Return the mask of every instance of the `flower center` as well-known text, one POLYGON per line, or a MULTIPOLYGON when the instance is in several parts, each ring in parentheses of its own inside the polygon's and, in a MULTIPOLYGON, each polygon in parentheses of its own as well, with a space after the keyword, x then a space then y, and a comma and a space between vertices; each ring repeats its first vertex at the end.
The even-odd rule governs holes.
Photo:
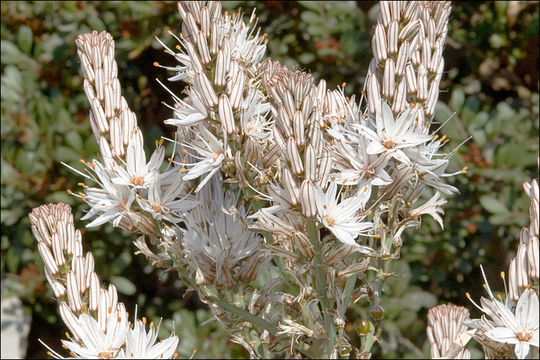
POLYGON ((144 184, 144 178, 139 176, 132 176, 130 180, 132 184, 136 186, 140 186, 144 184))
POLYGON ((102 352, 98 353, 98 359, 110 359, 114 358, 114 354, 115 355, 113 351, 100 351, 102 352))
POLYGON ((532 338, 532 334, 531 333, 524 330, 522 331, 521 331, 516 334, 517 338, 521 341, 528 341, 532 338))
POLYGON ((153 210, 158 213, 163 213, 163 210, 161 204, 154 204, 153 206, 153 210))
POLYGON ((213 162, 216 162, 221 154, 222 154, 222 152, 219 152, 215 153, 215 154, 213 158, 213 162))
POLYGON ((389 149, 391 149, 395 147, 396 143, 391 139, 388 139, 386 138, 381 142, 383 146, 389 149))
POLYGON ((325 215, 324 218, 326 221, 329 227, 334 226, 335 222, 335 220, 331 217, 329 215, 325 215))

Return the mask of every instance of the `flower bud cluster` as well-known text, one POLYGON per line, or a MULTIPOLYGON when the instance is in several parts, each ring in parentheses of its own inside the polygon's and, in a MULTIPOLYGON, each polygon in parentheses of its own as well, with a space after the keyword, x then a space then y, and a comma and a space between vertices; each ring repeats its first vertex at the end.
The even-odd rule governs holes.
POLYGON ((524 182, 523 185, 524 190, 531 200, 530 211, 529 209, 530 219, 530 225, 521 229, 520 240, 515 258, 511 262, 509 268, 509 295, 514 302, 519 299, 524 290, 532 286, 536 288, 538 293, 539 277, 539 228, 540 224, 539 209, 539 188, 537 179, 534 179, 530 182, 524 182))
POLYGON ((450 304, 444 304, 431 308, 428 312, 428 325, 426 331, 431 346, 430 355, 431 359, 447 358, 462 359, 470 359, 470 354, 469 350, 465 349, 462 338, 467 328, 463 322, 469 319, 469 311, 463 307, 450 304))
POLYGON ((372 42, 372 48, 374 56, 370 64, 366 84, 368 103, 370 113, 376 113, 381 98, 389 102, 392 112, 396 115, 404 111, 412 105, 419 109, 416 115, 415 124, 421 132, 427 132, 429 127, 425 124, 431 122, 439 93, 439 85, 443 74, 444 62, 442 54, 447 32, 447 26, 451 3, 442 1, 418 1, 403 2, 381 1, 379 15, 372 42))
MULTIPOLYGON (((33 233, 38 243, 38 248, 45 265, 45 273, 48 281, 53 289, 55 298, 59 301, 59 311, 62 319, 69 329, 72 335, 68 340, 62 340, 64 347, 69 350, 72 357, 81 358, 172 358, 176 353, 178 338, 174 335, 156 344, 158 330, 151 324, 148 334, 145 329, 146 319, 136 321, 135 327, 128 321, 128 314, 123 303, 118 301, 117 289, 111 283, 107 289, 102 288, 100 279, 94 270, 94 258, 90 251, 83 257, 82 238, 80 230, 75 230, 70 207, 66 204, 48 204, 36 208, 29 214, 33 233)), ((54 354, 57 358, 61 358, 59 354, 54 354)))

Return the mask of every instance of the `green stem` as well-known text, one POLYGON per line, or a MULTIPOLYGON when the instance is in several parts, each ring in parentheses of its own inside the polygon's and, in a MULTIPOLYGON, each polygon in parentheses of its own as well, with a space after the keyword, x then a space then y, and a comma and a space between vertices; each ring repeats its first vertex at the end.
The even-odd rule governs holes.
MULTIPOLYGON (((344 316, 345 312, 349 307, 352 296, 354 291, 356 287, 356 283, 358 276, 358 274, 356 274, 351 276, 347 279, 343 293, 343 303, 341 311, 337 313, 342 317, 344 316)), ((359 253, 355 253, 353 257, 353 261, 354 263, 358 262, 359 257, 359 253)))
MULTIPOLYGON (((252 314, 245 310, 235 306, 225 301, 217 299, 213 296, 210 296, 212 302, 227 311, 242 318, 247 321, 259 327, 269 331, 271 335, 276 336, 276 334, 279 330, 276 326, 269 322, 257 316, 252 314)), ((187 274, 182 269, 178 269, 179 273, 183 275, 183 280, 187 282, 195 289, 199 289, 199 291, 203 292, 203 295, 208 296, 208 294, 204 294, 203 289, 199 288, 195 283, 193 283, 187 274)))
POLYGON ((243 309, 237 307, 225 301, 214 298, 213 297, 212 302, 227 311, 242 318, 247 321, 258 327, 269 331, 271 335, 275 336, 279 330, 276 326, 269 322, 243 309))
POLYGON ((330 311, 331 307, 327 294, 326 277, 324 269, 324 265, 322 262, 322 250, 319 238, 319 231, 316 225, 312 219, 306 219, 308 227, 308 231, 309 237, 316 251, 314 259, 315 263, 314 265, 315 271, 315 283, 316 289, 321 298, 322 311, 325 324, 325 329, 328 339, 328 348, 327 346, 325 357, 330 357, 335 343, 335 331, 333 317, 330 311))

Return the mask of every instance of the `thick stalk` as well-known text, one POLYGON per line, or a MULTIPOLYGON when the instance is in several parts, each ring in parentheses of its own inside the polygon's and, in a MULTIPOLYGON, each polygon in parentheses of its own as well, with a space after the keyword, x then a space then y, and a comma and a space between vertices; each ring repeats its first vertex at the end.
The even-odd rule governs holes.
POLYGON ((315 280, 315 284, 317 292, 321 298, 320 303, 322 307, 322 311, 325 324, 325 329, 328 340, 325 357, 329 358, 333 350, 335 342, 335 336, 336 336, 333 318, 331 311, 331 305, 327 296, 326 281, 326 273, 324 269, 321 244, 319 238, 319 231, 316 225, 312 219, 306 219, 308 227, 308 235, 316 251, 314 259, 315 280))

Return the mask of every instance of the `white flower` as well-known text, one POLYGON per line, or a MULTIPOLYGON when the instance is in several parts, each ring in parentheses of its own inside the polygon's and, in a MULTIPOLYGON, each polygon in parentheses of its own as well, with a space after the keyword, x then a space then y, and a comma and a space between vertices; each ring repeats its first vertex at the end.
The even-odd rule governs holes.
POLYGON ((243 274, 238 266, 253 256, 257 256, 261 243, 261 239, 259 235, 247 229, 246 219, 246 212, 243 206, 238 205, 238 198, 230 191, 222 192, 222 182, 220 176, 216 176, 199 194, 200 206, 187 213, 185 219, 186 229, 183 238, 184 244, 189 260, 196 271, 201 271, 208 280, 228 286, 232 286, 237 276, 249 278, 248 274, 243 274))
POLYGON ((259 80, 250 79, 248 83, 248 93, 242 101, 240 109, 239 108, 241 126, 244 134, 259 140, 264 140, 271 136, 272 121, 270 121, 268 114, 271 108, 270 104, 267 100, 262 92, 257 88, 259 80))
POLYGON ((386 102, 382 101, 376 112, 375 120, 376 132, 364 125, 351 125, 371 140, 366 150, 367 154, 378 154, 385 153, 399 161, 405 164, 411 164, 409 157, 403 151, 403 149, 410 148, 426 142, 432 139, 432 136, 419 133, 414 131, 413 126, 417 109, 408 109, 400 114, 395 121, 392 111, 386 102))
POLYGON ((81 195, 73 194, 89 204, 91 208, 80 220, 86 220, 99 215, 86 227, 93 227, 98 226, 109 221, 112 222, 113 226, 118 226, 130 211, 130 208, 135 198, 135 192, 127 186, 115 184, 111 181, 112 173, 111 169, 105 168, 97 159, 92 162, 86 164, 92 172, 90 176, 81 172, 66 164, 64 165, 81 175, 97 183, 101 188, 89 187, 85 186, 85 195, 81 195))
POLYGON ((146 157, 143 145, 143 139, 141 131, 137 128, 136 128, 126 150, 126 170, 121 166, 112 167, 119 176, 112 179, 113 183, 121 185, 129 185, 138 188, 147 188, 154 179, 154 174, 153 170, 159 171, 164 157, 164 150, 163 146, 158 146, 152 155, 148 163, 146 163, 146 157))
POLYGON ((337 239, 346 244, 355 246, 357 250, 363 253, 370 253, 374 251, 368 247, 360 245, 355 242, 355 238, 360 235, 365 233, 374 226, 369 222, 362 222, 364 216, 359 216, 357 212, 364 207, 369 195, 360 190, 358 194, 348 198, 338 203, 337 186, 336 182, 331 182, 326 192, 323 192, 322 189, 317 187, 315 191, 316 203, 318 213, 318 217, 322 224, 330 230, 335 235, 337 239))
MULTIPOLYGON (((173 125, 178 127, 183 126, 188 126, 196 124, 207 118, 208 114, 206 107, 203 104, 198 94, 192 89, 190 89, 187 97, 183 100, 170 91, 176 103, 174 107, 173 117, 164 121, 165 124, 173 125)), ((166 86, 160 83, 164 88, 168 90, 166 86)))
POLYGON ((486 336, 495 341, 515 345, 515 353, 518 359, 523 359, 529 354, 530 346, 539 347, 539 303, 537 293, 532 289, 526 289, 519 298, 514 314, 505 306, 498 306, 499 313, 497 315, 504 323, 505 327, 496 327, 486 332, 486 336))
POLYGON ((470 320, 464 323, 470 327, 478 330, 476 337, 482 344, 487 357, 488 352, 496 357, 507 356, 512 356, 509 352, 508 346, 514 345, 514 352, 517 358, 524 359, 529 353, 531 345, 536 348, 532 353, 537 355, 539 344, 539 305, 538 296, 534 290, 529 288, 524 291, 520 297, 516 307, 512 299, 507 295, 504 304, 501 297, 495 298, 487 282, 483 268, 481 267, 482 274, 485 282, 484 285, 488 293, 490 299, 481 298, 481 306, 474 302, 467 293, 469 300, 479 309, 486 314, 489 319, 484 316, 480 319, 470 320))
POLYGON ((329 131, 329 133, 337 139, 334 146, 334 152, 337 158, 341 160, 335 161, 339 164, 347 163, 351 166, 346 168, 335 174, 335 181, 339 184, 347 185, 360 184, 365 184, 377 186, 389 185, 393 181, 390 176, 384 169, 388 163, 388 158, 384 156, 371 155, 366 152, 367 145, 364 136, 353 133, 349 133, 353 137, 348 141, 342 134, 342 132, 329 131))
POLYGON ((191 155, 195 158, 199 158, 201 161, 190 164, 183 164, 186 166, 193 166, 186 174, 183 178, 185 180, 190 180, 198 178, 204 174, 209 173, 203 180, 202 179, 194 192, 199 192, 208 181, 220 170, 222 162, 225 158, 222 142, 217 139, 208 129, 201 125, 199 128, 200 133, 195 133, 197 138, 192 140, 191 144, 182 143, 183 146, 192 150, 197 153, 191 155))
POLYGON ((128 333, 126 337, 125 348, 121 349, 117 357, 117 358, 132 359, 171 359, 175 354, 177 345, 179 340, 177 336, 171 334, 171 336, 163 340, 156 343, 157 336, 159 331, 159 325, 157 329, 151 323, 148 333, 145 330, 145 321, 137 320, 133 327, 128 333))
POLYGON ((151 213, 156 220, 160 220, 165 219, 174 223, 177 223, 181 221, 185 212, 191 209, 200 203, 184 192, 185 185, 177 169, 173 169, 171 175, 166 173, 162 175, 155 174, 155 180, 150 186, 148 190, 148 199, 141 198, 137 200, 143 209, 151 213), (174 181, 168 185, 162 183, 162 176, 174 181))
POLYGON ((437 191, 435 195, 429 200, 425 203, 416 208, 409 211, 408 213, 410 217, 415 217, 426 214, 432 216, 440 225, 443 230, 444 228, 443 221, 439 213, 443 214, 444 212, 441 206, 448 202, 444 199, 439 199, 440 193, 437 191))
POLYGON ((108 312, 105 329, 92 317, 86 313, 82 313, 79 317, 75 330, 81 342, 62 340, 62 343, 79 358, 114 358, 125 342, 129 327, 129 322, 127 318, 127 313, 124 306, 120 303, 113 311, 108 312))
POLYGON ((231 18, 229 15, 225 16, 222 27, 224 41, 228 40, 230 45, 232 58, 238 60, 240 60, 246 64, 253 65, 257 64, 263 57, 266 50, 266 46, 264 42, 264 36, 260 36, 260 28, 255 35, 254 31, 256 28, 256 23, 252 23, 256 18, 254 9, 247 25, 244 22, 241 16, 236 15, 231 18))

